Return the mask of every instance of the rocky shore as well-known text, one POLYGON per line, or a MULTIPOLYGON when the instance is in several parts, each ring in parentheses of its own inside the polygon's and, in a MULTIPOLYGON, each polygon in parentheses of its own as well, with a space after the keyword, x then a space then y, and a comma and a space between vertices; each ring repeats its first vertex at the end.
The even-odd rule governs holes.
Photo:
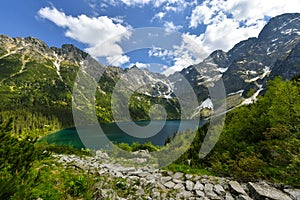
POLYGON ((138 156, 137 161, 145 164, 142 166, 124 166, 112 159, 105 152, 97 151, 93 157, 81 157, 73 155, 54 155, 58 162, 66 166, 85 171, 94 175, 101 177, 101 181, 94 184, 94 199, 145 199, 149 200, 170 199, 192 199, 207 200, 211 199, 216 200, 276 200, 300 200, 300 189, 290 188, 286 186, 279 188, 265 182, 254 183, 254 182, 243 183, 225 178, 211 176, 186 174, 179 172, 174 172, 156 169, 146 165, 148 155, 148 151, 141 151, 137 153, 138 156))

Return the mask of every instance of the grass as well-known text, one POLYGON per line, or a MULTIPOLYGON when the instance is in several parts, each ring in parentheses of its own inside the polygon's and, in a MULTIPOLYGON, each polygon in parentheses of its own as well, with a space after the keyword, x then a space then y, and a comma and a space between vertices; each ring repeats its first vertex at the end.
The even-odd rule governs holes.
POLYGON ((175 172, 182 172, 187 174, 191 174, 206 175, 211 175, 211 176, 215 175, 214 173, 206 169, 200 168, 193 168, 187 165, 173 164, 171 164, 163 168, 165 170, 169 170, 175 172))

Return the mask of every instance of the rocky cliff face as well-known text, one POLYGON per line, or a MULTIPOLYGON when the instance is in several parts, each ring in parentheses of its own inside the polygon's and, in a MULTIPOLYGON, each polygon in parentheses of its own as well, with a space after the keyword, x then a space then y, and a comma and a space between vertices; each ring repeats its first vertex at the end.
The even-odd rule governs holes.
POLYGON ((195 86, 198 95, 207 94, 207 90, 198 85, 209 86, 209 81, 214 81, 219 79, 222 77, 225 85, 227 94, 243 91, 243 96, 246 96, 251 87, 257 91, 264 88, 267 80, 275 76, 282 76, 289 79, 295 75, 300 73, 299 50, 300 34, 300 14, 285 14, 271 19, 267 25, 263 29, 257 38, 250 38, 235 45, 232 49, 227 52, 223 52, 219 50, 214 52, 206 59, 197 65, 192 66, 180 72, 190 81, 191 85, 195 86), (205 72, 206 68, 213 76, 205 77, 205 72), (213 70, 221 72, 213 74, 213 70))

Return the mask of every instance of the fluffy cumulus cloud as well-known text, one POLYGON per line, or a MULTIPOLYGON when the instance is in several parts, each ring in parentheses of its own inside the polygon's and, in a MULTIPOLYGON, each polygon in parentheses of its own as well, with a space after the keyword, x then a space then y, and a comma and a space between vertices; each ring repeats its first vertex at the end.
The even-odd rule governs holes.
POLYGON ((167 32, 179 31, 179 30, 183 28, 183 26, 179 25, 175 25, 172 21, 168 21, 164 23, 164 26, 167 32))
POLYGON ((212 51, 218 49, 222 49, 226 51, 233 47, 233 45, 242 40, 252 37, 256 37, 266 23, 265 17, 273 17, 280 14, 288 12, 299 12, 299 0, 276 1, 268 0, 260 1, 262 0, 229 0, 225 1, 221 0, 206 0, 202 3, 194 8, 190 17, 190 28, 195 28, 201 25, 207 26, 205 33, 201 34, 202 39, 201 43, 207 50, 212 51))
POLYGON ((158 47, 154 47, 153 49, 149 50, 148 55, 150 56, 159 57, 168 63, 169 63, 170 67, 168 68, 164 68, 163 70, 163 74, 167 75, 167 76, 174 73, 174 72, 182 70, 182 69, 191 65, 196 64, 202 61, 208 54, 208 53, 202 46, 201 36, 192 35, 187 33, 188 34, 182 34, 180 40, 179 45, 174 45, 173 48, 167 49, 160 48, 158 47))
POLYGON ((117 44, 122 38, 120 34, 130 34, 130 27, 127 27, 121 24, 120 21, 109 18, 107 16, 93 17, 89 17, 85 15, 80 15, 76 17, 66 15, 64 12, 58 10, 54 7, 47 7, 40 9, 38 13, 40 17, 50 20, 58 26, 65 29, 65 35, 75 40, 88 45, 90 47, 85 50, 93 56, 98 57, 105 56, 110 64, 122 64, 128 62, 129 58, 125 56, 121 56, 123 52, 121 47, 117 44))

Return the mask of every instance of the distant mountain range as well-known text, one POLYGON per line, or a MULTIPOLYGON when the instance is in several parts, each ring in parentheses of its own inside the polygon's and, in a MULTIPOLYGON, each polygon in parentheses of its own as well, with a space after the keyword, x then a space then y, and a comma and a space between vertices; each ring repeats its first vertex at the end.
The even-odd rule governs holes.
MULTIPOLYGON (((129 90, 136 90, 129 103, 131 114, 134 120, 147 119, 151 105, 159 103, 165 105, 169 118, 178 118, 180 114, 180 104, 175 94, 178 93, 178 82, 182 81, 182 77, 188 81, 194 90, 199 102, 198 106, 190 110, 195 113, 200 112, 205 116, 209 115, 213 106, 211 102, 208 87, 213 87, 214 83, 222 78, 225 86, 228 100, 228 107, 233 107, 242 103, 250 103, 255 100, 256 96, 264 90, 268 80, 280 75, 285 79, 289 79, 300 73, 300 13, 285 14, 272 18, 256 38, 250 38, 237 44, 227 52, 219 50, 213 52, 199 64, 190 66, 167 77, 163 75, 140 69, 134 66, 129 69, 122 69, 118 67, 109 66, 105 67, 99 64, 86 53, 72 45, 66 44, 59 48, 47 46, 44 42, 32 37, 22 38, 11 38, 5 35, 0 35, 0 111, 9 110, 15 110, 19 108, 34 109, 41 108, 45 110, 56 109, 71 113, 72 90, 78 70, 84 68, 83 63, 87 58, 96 63, 94 67, 104 72, 98 83, 95 106, 99 121, 108 122, 113 120, 112 113, 110 109, 110 99, 117 82, 125 74, 124 79, 129 90), (137 89, 137 84, 146 86, 137 89)), ((62 117, 56 113, 57 118, 62 117)))

